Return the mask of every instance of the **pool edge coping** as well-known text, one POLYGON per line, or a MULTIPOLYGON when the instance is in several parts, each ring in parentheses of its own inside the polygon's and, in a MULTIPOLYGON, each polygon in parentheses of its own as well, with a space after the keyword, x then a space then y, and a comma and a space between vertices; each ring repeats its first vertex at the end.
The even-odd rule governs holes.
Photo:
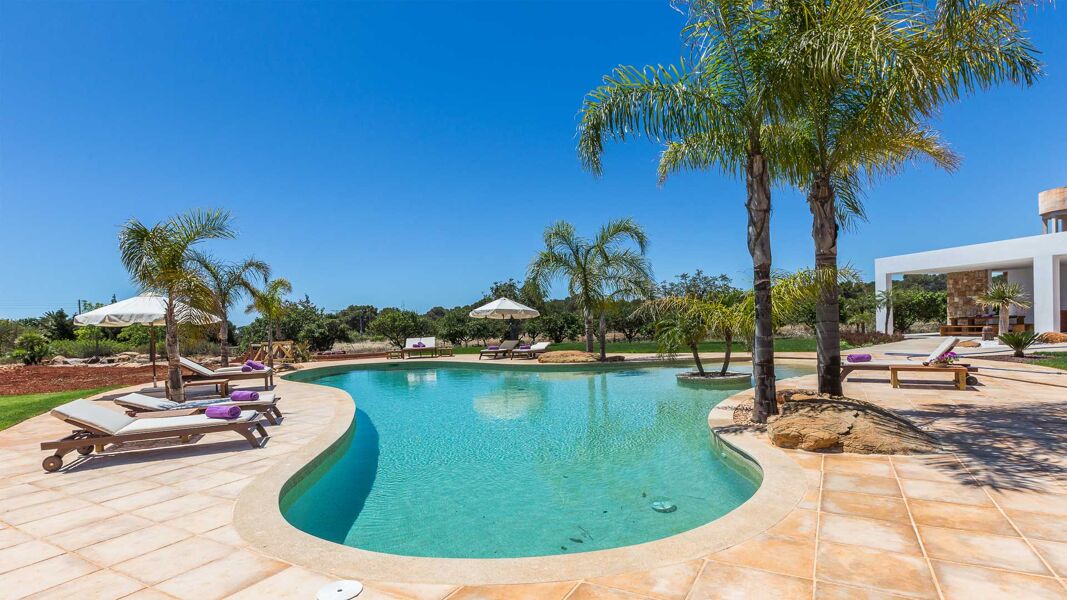
MULTIPOLYGON (((301 386, 313 387, 316 395, 324 395, 334 404, 334 414, 328 426, 303 446, 283 458, 277 465, 256 477, 237 497, 232 524, 242 538, 257 551, 299 566, 332 573, 338 577, 420 584, 458 584, 479 585, 552 582, 561 580, 586 579, 634 571, 641 571, 701 558, 761 534, 787 516, 801 501, 808 485, 802 469, 783 452, 747 431, 724 430, 732 423, 733 408, 751 395, 751 387, 729 396, 708 413, 708 426, 714 440, 719 440, 756 463, 764 478, 754 495, 736 509, 705 525, 665 538, 634 545, 596 551, 539 557, 474 559, 413 557, 373 552, 330 542, 306 533, 289 524, 281 513, 280 498, 291 479, 314 464, 347 434, 352 425, 357 403, 348 393, 340 389, 281 378, 279 385, 288 399, 300 393, 301 386)), ((377 363, 359 361, 335 362, 300 370, 304 373, 321 367, 358 366, 377 363)), ((432 364, 465 364, 461 361, 434 360, 432 364)))

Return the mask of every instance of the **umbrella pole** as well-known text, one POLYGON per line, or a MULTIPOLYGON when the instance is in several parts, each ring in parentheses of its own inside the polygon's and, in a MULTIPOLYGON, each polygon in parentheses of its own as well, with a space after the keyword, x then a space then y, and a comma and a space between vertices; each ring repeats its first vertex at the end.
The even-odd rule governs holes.
POLYGON ((158 388, 156 370, 156 329, 154 325, 150 325, 150 357, 152 365, 153 388, 158 388))

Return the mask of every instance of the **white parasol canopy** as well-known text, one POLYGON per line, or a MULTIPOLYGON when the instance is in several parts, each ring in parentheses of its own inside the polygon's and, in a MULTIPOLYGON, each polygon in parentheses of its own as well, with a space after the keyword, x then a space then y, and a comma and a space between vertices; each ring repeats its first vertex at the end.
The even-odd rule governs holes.
MULTIPOLYGON (((164 326, 167 302, 163 296, 152 293, 147 293, 124 300, 75 316, 74 323, 80 326, 117 327, 125 327, 136 324, 151 326, 164 326)), ((185 323, 207 324, 221 321, 219 317, 191 307, 181 302, 175 302, 175 310, 177 321, 185 323)))
MULTIPOLYGON (((147 293, 130 298, 75 316, 74 323, 79 326, 122 327, 138 324, 151 327, 150 352, 153 374, 153 387, 156 387, 156 377, 155 326, 165 326, 165 320, 167 301, 163 296, 153 293, 147 293)), ((175 314, 177 322, 203 324, 215 323, 221 320, 218 316, 193 308, 183 303, 175 301, 175 314)))
POLYGON ((503 320, 506 319, 528 319, 538 317, 539 313, 537 310, 506 298, 500 298, 473 310, 468 315, 473 318, 482 318, 503 320))

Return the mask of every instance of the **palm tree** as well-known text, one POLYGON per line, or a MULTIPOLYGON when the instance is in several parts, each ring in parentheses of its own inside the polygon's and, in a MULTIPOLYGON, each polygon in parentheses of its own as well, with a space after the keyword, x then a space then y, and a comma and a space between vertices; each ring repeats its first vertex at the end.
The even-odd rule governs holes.
POLYGON ((598 176, 602 170, 601 160, 605 139, 620 141, 641 134, 656 142, 664 143, 704 136, 716 150, 713 161, 723 172, 742 177, 746 183, 748 223, 748 247, 752 260, 756 315, 756 326, 753 359, 756 388, 754 417, 759 423, 776 413, 771 296, 771 247, 770 243, 771 171, 768 131, 781 101, 778 81, 771 76, 770 29, 771 10, 765 4, 733 0, 693 2, 689 8, 689 23, 685 29, 694 54, 689 66, 683 61, 680 67, 644 67, 621 66, 604 78, 603 85, 588 93, 581 112, 578 152, 584 166, 598 176))
POLYGON ((267 322, 267 336, 268 352, 267 356, 268 366, 273 369, 273 345, 275 329, 280 323, 288 309, 285 297, 292 292, 292 287, 289 281, 282 278, 265 281, 263 289, 251 291, 252 301, 246 308, 246 313, 258 312, 267 322))
POLYGON ((685 347, 691 351, 698 375, 706 376, 699 354, 699 343, 710 338, 723 339, 725 346, 723 362, 718 375, 722 377, 727 375, 731 361, 732 347, 735 337, 744 338, 753 328, 746 308, 751 308, 740 294, 732 294, 727 297, 708 299, 690 296, 661 298, 648 301, 640 310, 650 312, 655 320, 655 336, 661 351, 672 355, 678 348, 685 347))
MULTIPOLYGON (((954 172, 960 161, 939 139, 936 132, 919 124, 943 103, 960 95, 961 91, 1005 81, 1030 84, 1040 68, 1014 18, 1019 6, 1013 1, 977 5, 955 4, 956 14, 948 19, 949 9, 934 13, 918 12, 911 2, 826 2, 803 0, 782 5, 774 20, 779 46, 776 75, 792 93, 784 105, 794 131, 788 143, 791 151, 779 153, 780 166, 794 185, 805 191, 813 219, 816 268, 836 270, 838 225, 864 215, 858 192, 860 175, 869 179, 899 173, 908 162, 928 158, 934 165, 954 172)), ((840 370, 840 313, 837 287, 830 287, 816 300, 816 326, 820 393, 842 394, 840 370)))
POLYGON ((1027 295, 1018 283, 996 282, 990 286, 987 292, 976 297, 978 303, 991 309, 995 307, 998 311, 998 334, 1010 333, 1010 323, 1009 316, 1011 307, 1027 308, 1031 305, 1027 299, 1027 295))
POLYGON ((889 325, 893 312, 893 308, 899 294, 891 288, 877 292, 875 296, 875 302, 876 308, 884 309, 885 315, 884 327, 886 334, 893 335, 889 325))
POLYGON ((210 239, 233 238, 230 213, 217 210, 194 210, 158 223, 150 227, 133 218, 122 226, 119 236, 119 246, 122 262, 134 281, 145 291, 157 292, 166 297, 165 323, 166 329, 165 342, 168 364, 168 390, 171 399, 179 400, 183 398, 183 388, 179 358, 177 302, 183 302, 198 309, 210 306, 210 293, 200 276, 193 259, 196 245, 210 239))
MULTIPOLYGON (((528 269, 528 279, 542 294, 556 278, 566 279, 569 295, 573 297, 584 318, 587 352, 593 352, 593 320, 595 316, 603 317, 608 304, 611 300, 646 296, 651 289, 652 275, 650 266, 645 256, 648 242, 644 230, 630 218, 614 220, 603 226, 591 241, 578 236, 574 226, 562 220, 546 228, 544 235, 545 249, 539 252, 531 262, 528 269), (638 248, 623 247, 626 242, 632 242, 638 248)), ((601 335, 600 346, 601 360, 606 356, 605 336, 601 335)), ((601 317, 601 329, 605 325, 601 317)))
POLYGON ((229 349, 227 341, 229 337, 228 311, 234 306, 241 295, 246 294, 251 296, 254 292, 253 277, 258 276, 265 283, 270 279, 270 268, 265 262, 252 258, 248 258, 239 263, 229 263, 218 260, 204 253, 197 252, 193 256, 193 260, 200 272, 201 277, 211 291, 214 306, 212 311, 220 317, 219 334, 221 349, 221 363, 223 367, 229 366, 229 349))

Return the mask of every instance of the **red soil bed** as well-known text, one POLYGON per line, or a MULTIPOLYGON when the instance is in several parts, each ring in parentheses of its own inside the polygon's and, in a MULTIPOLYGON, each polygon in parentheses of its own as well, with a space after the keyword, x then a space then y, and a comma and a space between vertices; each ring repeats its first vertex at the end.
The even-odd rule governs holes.
MULTIPOLYGON (((150 382, 152 377, 151 366, 135 367, 48 366, 32 366, 13 365, 0 367, 0 396, 35 393, 54 392, 112 386, 124 386, 150 382)), ((157 375, 162 378, 166 376, 166 365, 158 366, 157 375)))

